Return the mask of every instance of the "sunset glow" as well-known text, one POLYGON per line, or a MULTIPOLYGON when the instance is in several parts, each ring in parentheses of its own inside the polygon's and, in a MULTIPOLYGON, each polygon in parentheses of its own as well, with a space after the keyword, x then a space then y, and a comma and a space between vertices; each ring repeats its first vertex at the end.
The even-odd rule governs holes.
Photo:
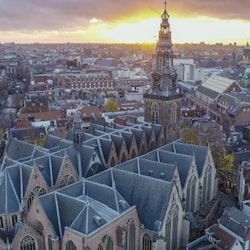
MULTIPOLYGON (((60 5, 52 5, 53 0, 37 3, 29 0, 23 3, 27 7, 13 8, 9 8, 8 4, 3 2, 0 12, 0 20, 1 24, 0 31, 0 42, 33 43, 33 42, 48 43, 63 43, 67 42, 78 43, 156 43, 161 19, 161 14, 164 9, 164 1, 157 2, 157 7, 151 7, 148 0, 146 7, 143 1, 129 1, 129 3, 115 2, 108 0, 100 3, 75 0, 74 4, 70 4, 64 0, 60 1, 60 5), (28 8, 33 8, 33 12, 28 12, 28 8), (21 17, 11 19, 14 15, 21 17)), ((223 6, 219 3, 212 3, 208 1, 201 2, 195 1, 187 2, 182 5, 176 2, 171 3, 173 6, 167 10, 170 15, 169 21, 171 26, 173 43, 197 43, 204 42, 209 44, 216 43, 221 43, 226 44, 235 42, 239 45, 245 45, 250 36, 250 20, 245 16, 249 14, 244 7, 230 0, 223 6), (233 8, 241 8, 236 12, 233 8)))

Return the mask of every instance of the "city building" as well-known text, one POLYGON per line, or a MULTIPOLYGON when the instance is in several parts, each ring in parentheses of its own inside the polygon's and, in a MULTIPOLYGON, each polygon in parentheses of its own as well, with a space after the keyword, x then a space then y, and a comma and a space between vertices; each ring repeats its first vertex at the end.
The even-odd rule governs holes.
MULTIPOLYGON (((140 121, 128 111, 119 111, 129 116, 124 121, 118 116, 114 118, 114 112, 110 112, 113 120, 110 124, 99 124, 96 120, 85 127, 84 122, 94 119, 93 106, 81 109, 74 104, 66 105, 65 109, 69 116, 73 115, 72 128, 68 123, 67 138, 48 134, 43 147, 25 142, 12 137, 8 139, 0 167, 0 249, 38 250, 80 250, 104 250, 143 250, 164 249, 173 250, 185 247, 189 240, 192 221, 192 214, 200 210, 205 204, 216 199, 217 191, 217 180, 216 171, 210 147, 197 145, 186 144, 180 137, 181 114, 180 110, 182 95, 178 91, 176 84, 176 75, 173 65, 173 56, 169 18, 166 7, 161 17, 161 23, 156 51, 156 67, 152 74, 153 87, 149 93, 144 94, 145 108, 145 122, 140 121)), ((113 80, 111 75, 103 69, 102 71, 91 70, 63 73, 58 74, 57 84, 63 86, 65 91, 99 89, 104 90, 113 88, 113 80)), ((51 128, 61 121, 61 126, 67 125, 67 121, 63 115, 61 109, 47 112, 40 112, 45 103, 41 102, 42 98, 27 102, 32 110, 36 107, 36 111, 19 115, 24 120, 30 120, 33 126, 41 126, 46 122, 46 128, 51 128)), ((101 67, 107 65, 107 61, 99 61, 101 67)), ((141 115, 141 110, 136 110, 137 115, 141 115)), ((46 71, 40 63, 39 69, 46 71)))
POLYGON ((250 243, 249 232, 250 228, 249 213, 249 200, 244 205, 243 211, 236 208, 232 207, 225 208, 222 216, 218 219, 217 223, 209 227, 205 231, 205 235, 195 241, 188 244, 186 248, 187 250, 196 249, 224 249, 226 250, 230 249, 241 250, 245 250, 249 249, 250 243))
POLYGON ((108 72, 104 70, 87 70, 83 71, 76 71, 60 73, 57 74, 57 83, 65 89, 65 91, 71 92, 69 91, 74 90, 79 90, 81 89, 86 91, 95 89, 96 90, 100 89, 101 90, 113 90, 114 88, 114 84, 113 79, 110 72, 108 72))
POLYGON ((243 52, 243 59, 249 62, 250 60, 250 47, 248 41, 245 47, 244 45, 243 52))

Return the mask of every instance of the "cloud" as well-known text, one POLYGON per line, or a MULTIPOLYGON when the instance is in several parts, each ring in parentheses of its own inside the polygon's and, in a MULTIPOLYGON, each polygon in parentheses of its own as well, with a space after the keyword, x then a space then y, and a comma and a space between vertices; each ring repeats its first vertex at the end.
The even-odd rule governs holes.
MULTIPOLYGON (((34 31, 49 31, 72 30, 86 27, 92 23, 93 25, 93 20, 100 21, 107 23, 118 22, 127 18, 131 17, 131 19, 142 13, 147 13, 151 17, 157 15, 155 12, 162 13, 164 6, 164 0, 153 1, 149 0, 103 0, 99 1, 89 0, 31 0, 0 0, 0 31, 17 31, 21 32, 34 31)), ((242 19, 249 20, 249 8, 250 0, 241 0, 237 1, 233 0, 220 1, 216 0, 173 0, 168 2, 167 7, 171 17, 172 15, 201 16, 207 16, 225 19, 242 19)))
POLYGON ((216 0, 187 0, 183 5, 183 1, 179 0, 175 0, 170 4, 173 11, 179 12, 188 16, 207 16, 216 18, 221 19, 237 19, 249 21, 249 8, 250 0, 241 0, 237 1, 233 0, 220 1, 216 0))

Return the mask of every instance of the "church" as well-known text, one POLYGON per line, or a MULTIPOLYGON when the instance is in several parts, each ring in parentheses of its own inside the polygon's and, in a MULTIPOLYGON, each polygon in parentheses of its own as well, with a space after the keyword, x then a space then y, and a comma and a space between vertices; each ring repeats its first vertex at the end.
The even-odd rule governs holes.
POLYGON ((151 92, 144 96, 146 105, 145 118, 146 122, 126 122, 122 125, 115 122, 112 127, 92 123, 86 132, 81 128, 82 118, 79 112, 74 113, 74 127, 65 139, 51 135, 47 136, 44 147, 27 143, 13 138, 9 138, 0 167, 0 249, 27 250, 81 250, 125 250, 179 249, 188 243, 191 220, 187 215, 196 212, 205 204, 216 197, 217 191, 216 171, 211 153, 210 147, 186 144, 179 136, 180 122, 180 104, 181 96, 176 89, 175 82, 176 77, 172 63, 171 34, 165 2, 157 47, 157 66, 152 75, 154 85, 151 92))

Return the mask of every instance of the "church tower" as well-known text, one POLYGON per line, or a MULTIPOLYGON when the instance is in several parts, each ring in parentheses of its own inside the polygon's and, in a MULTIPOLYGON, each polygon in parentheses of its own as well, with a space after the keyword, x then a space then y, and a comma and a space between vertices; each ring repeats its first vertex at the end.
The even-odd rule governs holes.
POLYGON ((169 142, 173 140, 178 139, 180 136, 181 112, 180 111, 182 95, 178 91, 176 87, 176 81, 177 77, 173 65, 173 53, 172 46, 171 33, 169 21, 169 16, 166 9, 166 0, 165 3, 165 8, 163 13, 161 16, 161 21, 157 44, 156 45, 156 63, 151 76, 152 78, 152 86, 151 91, 144 95, 145 110, 144 115, 145 121, 160 124, 165 127, 166 137, 166 141, 169 142))

